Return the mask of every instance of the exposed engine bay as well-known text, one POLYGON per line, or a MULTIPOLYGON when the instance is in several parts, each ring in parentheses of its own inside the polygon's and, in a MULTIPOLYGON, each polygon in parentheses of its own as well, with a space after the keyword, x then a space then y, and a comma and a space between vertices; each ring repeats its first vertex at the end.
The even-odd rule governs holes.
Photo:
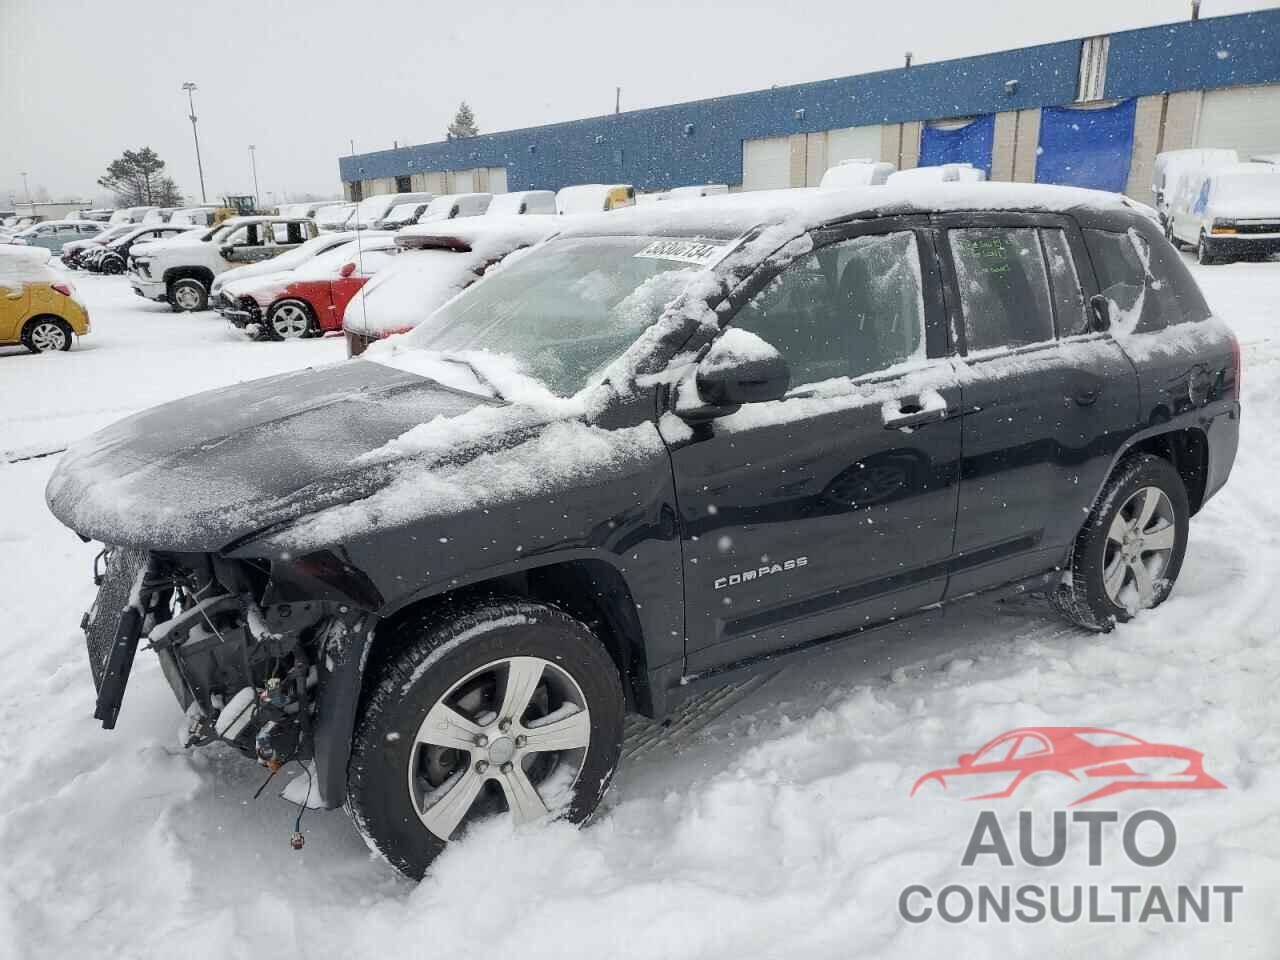
POLYGON ((223 741, 275 773, 287 762, 314 759, 323 685, 338 663, 349 664, 353 637, 361 651, 374 618, 349 604, 316 597, 296 582, 281 578, 267 561, 228 560, 211 554, 170 554, 123 548, 107 548, 94 566, 100 595, 83 621, 98 698, 96 716, 106 728, 114 727, 137 646, 156 652, 166 679, 189 718, 185 746, 192 747, 223 741))

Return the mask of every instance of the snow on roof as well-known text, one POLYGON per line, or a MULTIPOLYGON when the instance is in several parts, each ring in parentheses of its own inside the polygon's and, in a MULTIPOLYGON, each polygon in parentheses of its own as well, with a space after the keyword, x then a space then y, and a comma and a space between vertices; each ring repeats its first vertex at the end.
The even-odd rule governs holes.
POLYGON ((894 164, 884 162, 875 162, 869 159, 854 159, 845 161, 825 171, 819 186, 824 189, 845 188, 884 184, 889 176, 895 172, 894 164))
POLYGON ((27 283, 47 283, 55 280, 55 274, 46 266, 52 253, 48 248, 0 243, 0 283, 11 289, 15 288, 20 293, 27 283))
POLYGON ((968 210, 1025 210, 1067 212, 1078 209, 1147 211, 1145 207, 1121 195, 1082 188, 1020 183, 906 183, 845 189, 800 188, 743 192, 706 198, 695 204, 680 205, 668 203, 628 208, 594 216, 574 218, 564 222, 564 236, 653 235, 683 237, 700 235, 728 240, 761 225, 794 222, 800 231, 821 225, 861 217, 968 210))

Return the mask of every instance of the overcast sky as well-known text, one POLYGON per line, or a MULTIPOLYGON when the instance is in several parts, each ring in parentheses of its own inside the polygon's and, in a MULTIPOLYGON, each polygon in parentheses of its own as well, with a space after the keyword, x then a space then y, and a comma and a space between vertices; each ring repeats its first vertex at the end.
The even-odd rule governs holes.
MULTIPOLYGON (((489 0, 447 4, 408 0, 292 0, 153 0, 0 0, 0 203, 22 193, 21 171, 55 195, 97 196, 96 178, 125 147, 153 146, 188 195, 199 189, 183 81, 197 82, 196 102, 208 197, 252 192, 248 145, 255 144, 262 199, 300 192, 338 193, 337 157, 354 139, 357 152, 439 140, 461 99, 471 103, 483 133, 612 112, 615 85, 621 85, 624 110, 899 66, 905 49, 924 62, 1185 19, 1190 0, 1076 0, 1047 3, 1040 0, 905 0, 856 4, 846 0, 743 2, 668 0, 621 4, 605 0, 489 0)), ((1275 6, 1248 0, 1203 0, 1203 17, 1275 6)))

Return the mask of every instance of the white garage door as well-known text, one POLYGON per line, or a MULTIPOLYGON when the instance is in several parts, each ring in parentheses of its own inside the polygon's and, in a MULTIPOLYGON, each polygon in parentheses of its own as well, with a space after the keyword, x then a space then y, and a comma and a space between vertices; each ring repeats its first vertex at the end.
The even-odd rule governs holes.
POLYGON ((881 127, 877 125, 828 130, 827 157, 828 169, 847 159, 865 158, 874 161, 881 161, 881 127))
POLYGON ((453 193, 468 193, 475 192, 475 170, 466 170, 464 171, 455 171, 453 175, 454 179, 453 193))
POLYGON ((778 137, 743 141, 743 190, 780 189, 790 187, 790 146, 788 137, 778 137))
POLYGON ((1200 147, 1235 148, 1243 161, 1252 155, 1280 151, 1280 84, 1262 86, 1236 87, 1205 92, 1195 144, 1200 147))
POLYGON ((491 167, 489 170, 489 192, 496 194, 504 193, 508 192, 507 179, 507 172, 505 167, 491 167))

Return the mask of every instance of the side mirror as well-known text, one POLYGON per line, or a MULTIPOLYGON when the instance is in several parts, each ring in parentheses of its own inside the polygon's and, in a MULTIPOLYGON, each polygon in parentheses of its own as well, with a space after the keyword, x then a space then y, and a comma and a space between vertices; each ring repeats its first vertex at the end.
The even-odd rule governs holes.
POLYGON ((229 258, 233 253, 236 247, 229 245, 225 245, 220 248, 220 254, 225 258, 229 258))
POLYGON ((684 394, 677 394, 676 413, 687 419, 707 419, 733 412, 743 404, 782 399, 790 385, 790 374, 785 359, 772 345, 750 331, 729 327, 715 342, 696 367, 691 392, 686 385, 684 394))
POLYGON ((1106 332, 1111 328, 1110 306, 1108 301, 1101 293, 1091 297, 1090 304, 1092 315, 1091 329, 1095 332, 1106 332))
POLYGON ((343 278, 349 278, 355 271, 355 262, 348 262, 343 264, 339 271, 339 276, 343 278))
POLYGON ((971 765, 974 759, 974 754, 970 753, 966 753, 959 756, 957 763, 958 767, 967 767, 971 765))

